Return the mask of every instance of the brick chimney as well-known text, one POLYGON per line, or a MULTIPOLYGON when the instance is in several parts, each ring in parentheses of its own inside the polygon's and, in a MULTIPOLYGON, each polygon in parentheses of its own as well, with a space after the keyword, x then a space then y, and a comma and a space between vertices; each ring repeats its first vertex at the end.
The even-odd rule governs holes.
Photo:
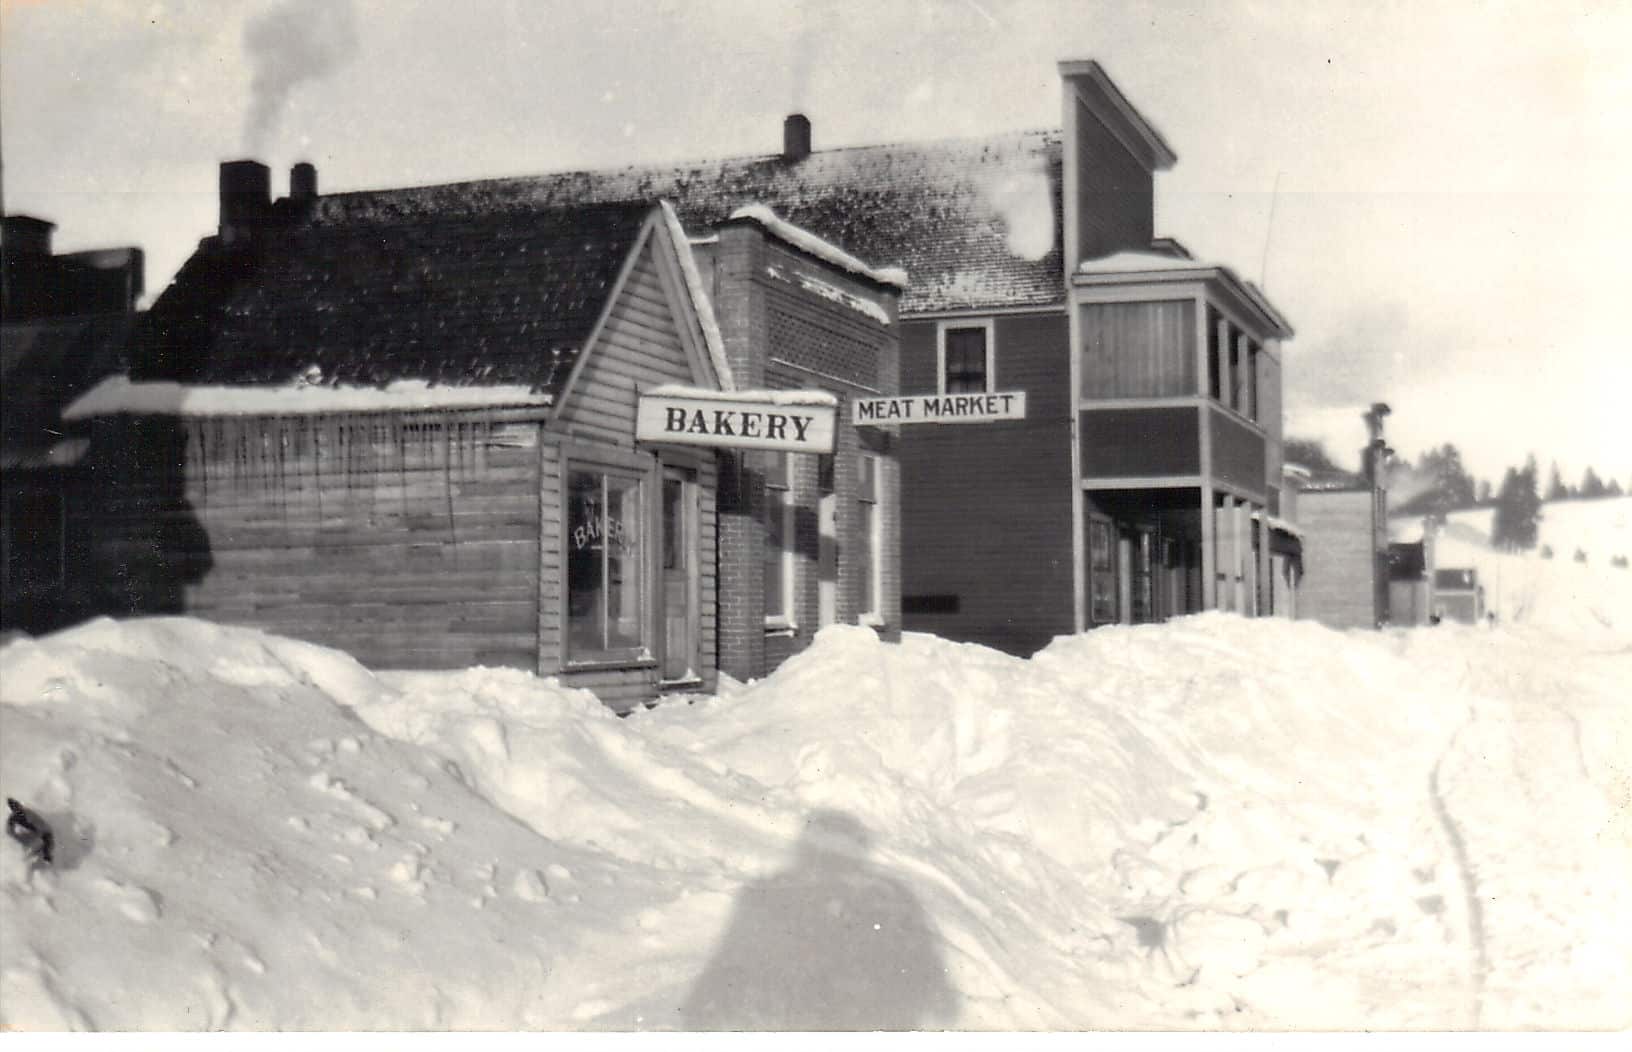
POLYGON ((221 241, 229 244, 249 238, 266 223, 271 213, 269 167, 252 160, 238 160, 221 163, 219 178, 220 208, 219 234, 221 241))
POLYGON ((805 115, 796 113, 786 117, 784 121, 783 150, 783 160, 788 163, 797 163, 808 157, 812 151, 811 123, 805 115))
POLYGON ((296 201, 305 204, 316 199, 318 195, 317 171, 314 165, 308 162, 299 162, 292 166, 289 181, 290 197, 296 201))
POLYGON ((13 258, 25 256, 50 256, 52 251, 52 235, 55 225, 48 221, 25 215, 18 214, 4 217, 0 229, 0 245, 7 256, 13 258))

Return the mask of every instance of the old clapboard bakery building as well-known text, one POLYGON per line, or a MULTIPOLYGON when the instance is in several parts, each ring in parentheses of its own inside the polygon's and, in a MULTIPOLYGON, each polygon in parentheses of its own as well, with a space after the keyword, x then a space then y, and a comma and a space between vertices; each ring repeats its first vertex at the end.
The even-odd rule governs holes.
POLYGON ((558 676, 622 710, 671 690, 712 687, 721 669, 740 678, 762 676, 829 622, 870 622, 888 635, 899 630, 897 469, 890 435, 848 425, 847 401, 896 392, 899 272, 875 270, 762 209, 744 209, 689 234, 672 208, 654 200, 485 207, 480 195, 445 193, 434 208, 393 209, 390 194, 318 196, 311 168, 296 166, 288 199, 270 202, 268 169, 251 161, 222 166, 222 221, 144 318, 132 340, 130 372, 89 391, 68 412, 91 437, 84 488, 67 502, 75 570, 111 611, 189 613, 339 646, 373 667, 424 668, 507 665, 558 676))

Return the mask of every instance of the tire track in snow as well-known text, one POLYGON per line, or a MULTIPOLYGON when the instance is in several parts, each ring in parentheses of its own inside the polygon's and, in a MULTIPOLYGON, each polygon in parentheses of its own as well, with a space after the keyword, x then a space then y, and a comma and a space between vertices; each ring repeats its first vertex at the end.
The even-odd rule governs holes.
POLYGON ((1429 776, 1429 793, 1431 805, 1451 847, 1463 893, 1469 940, 1473 954, 1472 970, 1473 994, 1470 1009, 1470 1028, 1480 1028, 1485 987, 1490 967, 1482 899, 1464 831, 1451 813, 1442 789, 1441 773, 1445 761, 1454 751, 1464 731, 1474 723, 1476 716, 1471 710, 1468 719, 1454 732, 1437 759, 1429 776))

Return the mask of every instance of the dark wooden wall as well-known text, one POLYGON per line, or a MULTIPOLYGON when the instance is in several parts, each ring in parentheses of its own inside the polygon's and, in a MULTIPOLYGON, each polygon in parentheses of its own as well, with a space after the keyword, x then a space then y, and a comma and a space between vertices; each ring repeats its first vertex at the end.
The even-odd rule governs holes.
MULTIPOLYGON (((1000 315, 995 320, 995 370, 1001 390, 1025 390, 1029 416, 1023 421, 901 427, 903 603, 905 627, 1027 655, 1073 629, 1071 426, 1070 344, 1066 314, 1000 315)), ((933 393, 936 389, 936 322, 917 321, 902 324, 902 393, 933 393)))
POLYGON ((69 503, 73 534, 81 538, 83 586, 103 590, 120 613, 194 613, 219 622, 249 625, 343 649, 372 667, 437 668, 480 664, 535 668, 538 582, 538 424, 497 422, 472 416, 373 414, 301 418, 117 419, 102 424, 87 465, 90 484, 69 503))
POLYGON ((1213 476, 1256 493, 1263 493, 1266 487, 1266 465, 1269 458, 1264 437, 1219 408, 1210 406, 1206 409, 1211 430, 1213 476))
POLYGON ((1201 472, 1198 411, 1193 405, 1128 409, 1099 409, 1082 411, 1080 434, 1082 450, 1081 470, 1085 478, 1126 478, 1194 476, 1201 472))
POLYGON ((1154 235, 1154 180, 1151 172, 1079 101, 1075 103, 1078 134, 1078 218, 1080 257, 1087 260, 1123 250, 1148 248, 1154 235))

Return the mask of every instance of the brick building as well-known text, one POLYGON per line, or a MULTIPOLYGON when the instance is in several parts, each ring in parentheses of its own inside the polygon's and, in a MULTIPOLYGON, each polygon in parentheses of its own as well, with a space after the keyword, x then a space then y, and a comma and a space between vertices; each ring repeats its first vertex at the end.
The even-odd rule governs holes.
POLYGON ((373 667, 426 668, 508 665, 556 675, 622 711, 670 691, 713 688, 719 672, 761 677, 827 623, 864 621, 898 633, 898 474, 890 438, 836 425, 842 404, 855 393, 895 390, 900 273, 876 270, 763 209, 748 209, 690 233, 670 206, 649 199, 485 209, 479 195, 445 195, 434 209, 401 212, 383 194, 319 196, 310 166, 295 167, 289 197, 271 202, 269 170, 247 160, 221 166, 222 219, 131 336, 130 371, 85 393, 68 412, 89 440, 86 487, 70 497, 67 515, 85 541, 75 564, 113 612, 184 612, 336 645, 373 667))

